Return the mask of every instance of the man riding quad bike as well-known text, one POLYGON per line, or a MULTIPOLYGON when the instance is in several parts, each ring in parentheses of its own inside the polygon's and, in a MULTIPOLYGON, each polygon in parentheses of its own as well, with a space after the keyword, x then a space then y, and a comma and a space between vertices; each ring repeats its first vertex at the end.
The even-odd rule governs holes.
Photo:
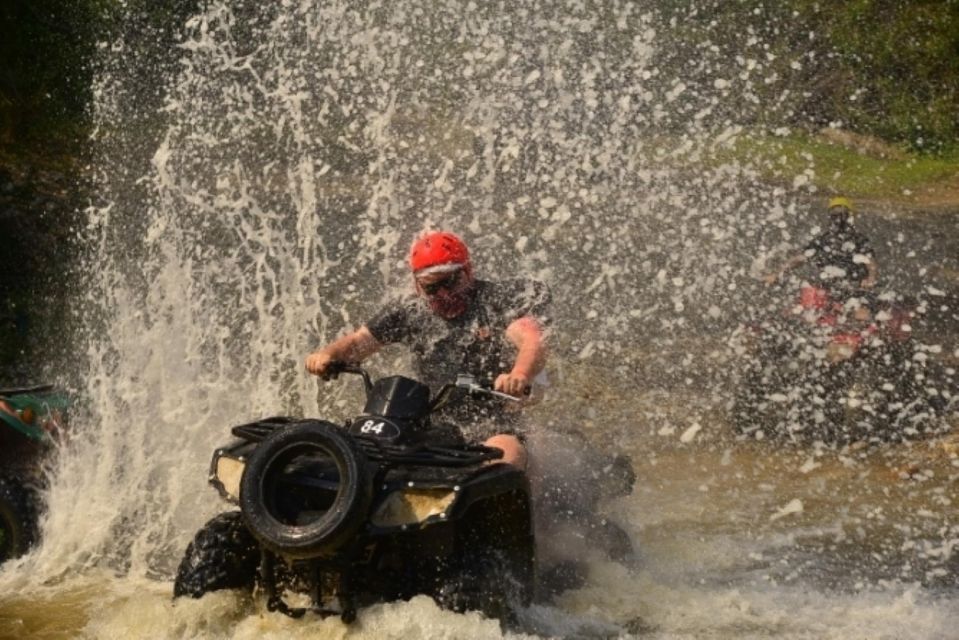
POLYGON ((547 568, 538 561, 534 519, 550 520, 546 512, 565 513, 551 522, 581 525, 581 536, 616 559, 626 560, 632 550, 628 536, 597 512, 599 500, 630 492, 634 478, 627 460, 608 457, 581 480, 591 487, 551 486, 542 500, 533 495, 528 474, 516 465, 502 463, 502 450, 469 441, 440 417, 450 408, 476 413, 517 399, 461 376, 432 395, 426 384, 398 375, 372 382, 365 370, 336 363, 329 368, 330 375, 346 372, 363 376, 367 398, 362 414, 340 426, 324 420, 275 417, 236 427, 231 432, 239 439, 214 453, 210 478, 223 497, 241 508, 215 516, 197 533, 178 569, 173 595, 198 597, 219 589, 262 590, 269 609, 297 616, 309 610, 353 620, 358 608, 377 601, 407 599, 419 594, 431 595, 441 606, 455 611, 476 610, 507 623, 515 620, 517 609, 548 597, 583 573, 566 560, 547 568), (295 608, 287 601, 294 593, 305 594, 309 603, 295 608))
POLYGON ((580 482, 552 464, 552 452, 571 447, 587 454, 582 441, 556 434, 537 443, 520 412, 545 364, 549 293, 544 284, 528 279, 493 281, 476 279, 466 243, 450 232, 430 232, 414 241, 409 256, 413 292, 389 304, 362 326, 308 355, 305 365, 310 373, 329 380, 342 370, 342 362, 360 363, 389 343, 409 346, 417 380, 395 376, 371 383, 365 373, 368 400, 363 414, 342 429, 324 421, 267 420, 233 429, 241 441, 216 454, 213 478, 242 510, 217 517, 198 533, 179 570, 174 594, 198 596, 217 588, 251 588, 258 580, 272 609, 291 610, 279 596, 283 587, 310 592, 314 609, 327 610, 330 599, 346 620, 366 601, 403 599, 422 593, 455 610, 477 609, 508 620, 515 607, 576 584, 583 578, 576 557, 544 553, 556 561, 536 579, 535 540, 537 531, 551 532, 579 528, 582 537, 622 559, 632 554, 628 536, 597 514, 599 479, 612 478, 603 491, 629 493, 633 478, 628 461, 592 456, 593 464, 580 482), (538 449, 534 475, 530 476, 530 451, 538 449), (541 491, 531 492, 530 478, 541 491))
POLYGON ((26 553, 38 540, 38 521, 41 510, 40 490, 42 485, 40 466, 43 459, 49 452, 62 427, 62 412, 68 405, 67 398, 48 385, 19 388, 0 389, 0 563, 26 553))
POLYGON ((732 416, 737 431, 755 437, 776 437, 794 440, 838 443, 906 439, 936 428, 938 416, 946 406, 947 396, 938 394, 930 380, 943 373, 919 351, 921 347, 912 338, 912 327, 919 305, 891 293, 877 293, 879 269, 870 241, 854 225, 854 206, 847 197, 835 197, 829 200, 827 226, 779 269, 764 276, 767 284, 779 282, 789 271, 804 267, 798 299, 785 311, 749 324, 737 334, 749 360, 740 378, 732 416))

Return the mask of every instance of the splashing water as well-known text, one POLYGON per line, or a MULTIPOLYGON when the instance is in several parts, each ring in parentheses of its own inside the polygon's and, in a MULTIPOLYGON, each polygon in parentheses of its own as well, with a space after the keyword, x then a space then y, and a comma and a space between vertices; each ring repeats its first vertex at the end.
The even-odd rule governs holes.
MULTIPOLYGON (((82 622, 89 637, 289 637, 293 634, 354 635, 337 622, 257 616, 241 598, 224 593, 174 605, 169 602, 171 574, 195 530, 222 507, 205 482, 209 456, 233 424, 280 413, 341 418, 357 407, 356 388, 319 384, 302 371, 305 354, 371 315, 383 299, 407 286, 403 260, 411 239, 425 228, 451 228, 469 239, 481 277, 539 277, 553 288, 555 403, 536 414, 543 423, 572 423, 634 456, 642 487, 619 506, 645 555, 638 573, 597 561, 589 588, 566 595, 558 605, 527 611, 529 630, 546 635, 678 637, 942 637, 959 616, 955 590, 956 509, 948 495, 956 464, 938 460, 929 475, 905 487, 883 476, 900 458, 816 449, 782 452, 736 447, 718 414, 731 388, 723 346, 768 255, 794 243, 814 167, 781 185, 765 184, 749 162, 718 160, 754 123, 739 119, 756 83, 775 82, 755 60, 736 69, 716 51, 703 50, 695 73, 674 75, 657 65, 671 43, 660 34, 655 7, 634 3, 315 2, 292 0, 281 3, 214 2, 184 23, 170 66, 149 67, 130 40, 108 46, 97 87, 98 201, 90 210, 85 289, 87 368, 77 374, 86 404, 53 475, 43 546, 0 575, 0 589, 80 602, 89 610, 108 592, 109 613, 82 622), (138 92, 147 85, 163 95, 160 109, 138 92)), ((422 598, 364 611, 356 633, 373 637, 496 637, 497 624, 446 612, 422 598)), ((401 351, 388 350, 372 367, 390 374, 407 366, 401 351)))

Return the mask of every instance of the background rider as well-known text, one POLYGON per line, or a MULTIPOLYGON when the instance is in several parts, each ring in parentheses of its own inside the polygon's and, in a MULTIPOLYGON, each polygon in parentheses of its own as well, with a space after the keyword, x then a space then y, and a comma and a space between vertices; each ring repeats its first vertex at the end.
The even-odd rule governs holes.
POLYGON ((833 297, 844 302, 851 297, 867 294, 877 285, 878 267, 870 241, 854 226, 853 206, 850 200, 844 197, 834 197, 828 202, 829 225, 806 245, 801 253, 793 256, 777 271, 764 276, 765 283, 772 285, 781 279, 790 271, 809 262, 815 269, 809 280, 815 285, 827 289, 833 297))

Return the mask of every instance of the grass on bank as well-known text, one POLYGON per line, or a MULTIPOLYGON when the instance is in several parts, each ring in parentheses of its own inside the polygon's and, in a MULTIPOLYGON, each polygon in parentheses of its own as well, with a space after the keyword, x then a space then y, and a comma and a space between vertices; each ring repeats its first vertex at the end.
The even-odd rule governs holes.
POLYGON ((793 183, 798 176, 806 176, 810 183, 827 193, 840 193, 867 199, 881 199, 916 204, 952 204, 959 207, 959 147, 938 155, 921 155, 863 136, 828 131, 816 134, 791 133, 781 137, 746 134, 711 159, 725 161, 734 160, 751 164, 766 180, 793 183))

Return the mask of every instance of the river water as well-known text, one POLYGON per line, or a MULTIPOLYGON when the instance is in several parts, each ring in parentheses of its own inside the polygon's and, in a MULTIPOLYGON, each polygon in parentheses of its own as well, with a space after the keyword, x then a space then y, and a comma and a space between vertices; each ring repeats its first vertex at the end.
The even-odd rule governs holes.
MULTIPOLYGON (((876 446, 784 445, 735 437, 727 411, 741 363, 728 337, 751 311, 782 304, 756 278, 821 223, 823 195, 810 184, 816 165, 773 185, 760 180, 755 163, 722 160, 722 152, 758 126, 751 97, 758 84, 794 91, 773 69, 760 37, 746 39, 733 59, 718 47, 686 52, 687 64, 675 64, 684 43, 662 36, 656 5, 640 3, 313 2, 290 0, 266 7, 240 2, 213 2, 185 21, 158 54, 155 34, 141 28, 104 45, 96 89, 96 200, 89 208, 74 330, 65 336, 83 355, 64 381, 78 390, 71 437, 52 466, 42 546, 0 571, 0 638, 506 637, 781 638, 954 638, 959 627, 959 457, 947 437, 876 446), (233 424, 280 413, 343 419, 358 405, 355 385, 318 383, 301 370, 305 353, 369 317, 385 297, 407 288, 404 255, 415 234, 436 226, 456 230, 469 240, 481 276, 531 276, 547 282, 555 295, 549 401, 531 411, 538 428, 576 426, 601 447, 631 455, 639 478, 634 493, 608 506, 642 554, 634 569, 593 557, 589 585, 524 612, 521 631, 502 632, 492 620, 440 611, 428 598, 371 607, 351 626, 315 617, 293 620, 265 611, 264 603, 229 593, 172 602, 172 575, 193 532, 223 506, 206 483, 209 457, 233 424)), ((908 288, 927 312, 914 338, 945 368, 955 363, 956 221, 952 215, 908 221, 866 204, 858 222, 873 238, 887 288, 908 288)), ((370 363, 377 374, 407 371, 403 351, 390 348, 370 363)))

